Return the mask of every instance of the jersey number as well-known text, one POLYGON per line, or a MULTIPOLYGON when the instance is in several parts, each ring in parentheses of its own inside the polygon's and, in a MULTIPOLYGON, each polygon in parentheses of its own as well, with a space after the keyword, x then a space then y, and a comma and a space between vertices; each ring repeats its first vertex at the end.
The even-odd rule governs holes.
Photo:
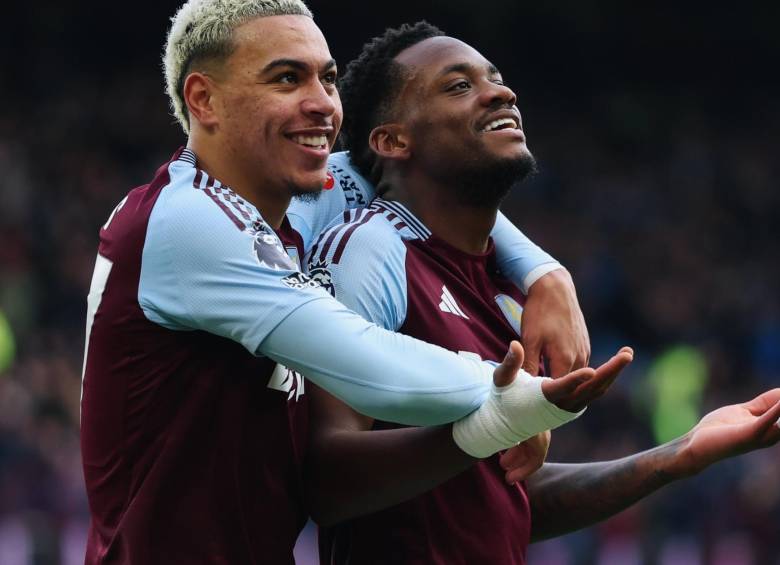
POLYGON ((86 328, 84 358, 83 362, 82 371, 81 398, 83 398, 84 377, 85 373, 90 336, 95 314, 101 302, 106 283, 112 268, 113 262, 103 256, 98 254, 87 300, 87 309, 86 328))

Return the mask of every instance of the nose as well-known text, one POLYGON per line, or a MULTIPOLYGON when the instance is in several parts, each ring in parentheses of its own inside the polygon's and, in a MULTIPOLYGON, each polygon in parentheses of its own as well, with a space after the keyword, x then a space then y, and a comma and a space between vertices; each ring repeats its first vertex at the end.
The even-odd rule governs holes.
POLYGON ((334 115, 340 107, 337 91, 333 88, 328 88, 318 80, 312 82, 313 83, 302 103, 302 110, 308 115, 320 117, 330 117, 334 115))
POLYGON ((498 84, 494 82, 489 82, 487 88, 482 92, 481 99, 482 104, 489 107, 492 106, 513 106, 516 104, 517 98, 511 88, 503 84, 498 84))

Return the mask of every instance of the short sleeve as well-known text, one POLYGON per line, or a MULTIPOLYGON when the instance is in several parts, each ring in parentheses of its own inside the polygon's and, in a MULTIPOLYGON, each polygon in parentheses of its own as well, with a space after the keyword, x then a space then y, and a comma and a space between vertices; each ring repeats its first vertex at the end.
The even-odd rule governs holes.
POLYGON ((521 289, 524 294, 528 293, 530 286, 544 274, 563 267, 555 259, 534 243, 501 213, 499 213, 491 235, 495 243, 496 255, 498 266, 502 273, 521 289))
POLYGON ((333 226, 321 236, 307 257, 308 273, 343 304, 366 319, 386 329, 395 331, 402 326, 406 316, 407 302, 407 289, 405 267, 406 247, 398 232, 380 215, 365 210, 351 214, 352 221, 333 226))

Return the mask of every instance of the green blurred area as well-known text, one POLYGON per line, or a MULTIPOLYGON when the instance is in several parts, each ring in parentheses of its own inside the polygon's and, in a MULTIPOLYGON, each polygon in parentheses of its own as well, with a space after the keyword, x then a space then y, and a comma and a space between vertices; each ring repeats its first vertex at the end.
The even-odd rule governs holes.
POLYGON ((10 323, 2 311, 0 311, 0 375, 4 374, 11 366, 14 362, 16 349, 16 344, 13 332, 10 323))
POLYGON ((676 438, 688 432, 699 420, 701 413, 702 398, 709 378, 707 362, 703 353, 695 347, 684 345, 678 345, 667 349, 653 361, 648 370, 646 384, 652 399, 650 403, 651 425, 656 442, 660 444, 676 438))

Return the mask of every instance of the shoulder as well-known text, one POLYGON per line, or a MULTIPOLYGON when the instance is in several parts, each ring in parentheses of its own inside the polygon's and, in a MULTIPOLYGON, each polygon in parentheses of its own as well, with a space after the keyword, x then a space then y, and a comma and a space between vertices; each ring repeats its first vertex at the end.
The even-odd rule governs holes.
POLYGON ((308 256, 308 270, 310 276, 342 303, 365 318, 387 329, 396 330, 404 320, 406 308, 406 246, 401 234, 382 212, 372 209, 346 211, 342 222, 336 223, 324 232, 308 256))
POLYGON ((396 253, 404 249, 402 235, 387 218, 385 214, 373 208, 347 211, 324 231, 313 246, 309 255, 309 264, 317 263, 324 264, 339 264, 347 257, 362 256, 365 266, 369 257, 380 259, 388 253, 396 253))
POLYGON ((170 172, 170 182, 161 193, 153 214, 158 221, 171 222, 175 225, 189 226, 193 229, 202 229, 204 221, 212 228, 216 225, 230 226, 242 232, 252 226, 254 222, 260 220, 259 212, 230 188, 225 186, 202 170, 191 167, 178 167, 172 166, 170 172))

